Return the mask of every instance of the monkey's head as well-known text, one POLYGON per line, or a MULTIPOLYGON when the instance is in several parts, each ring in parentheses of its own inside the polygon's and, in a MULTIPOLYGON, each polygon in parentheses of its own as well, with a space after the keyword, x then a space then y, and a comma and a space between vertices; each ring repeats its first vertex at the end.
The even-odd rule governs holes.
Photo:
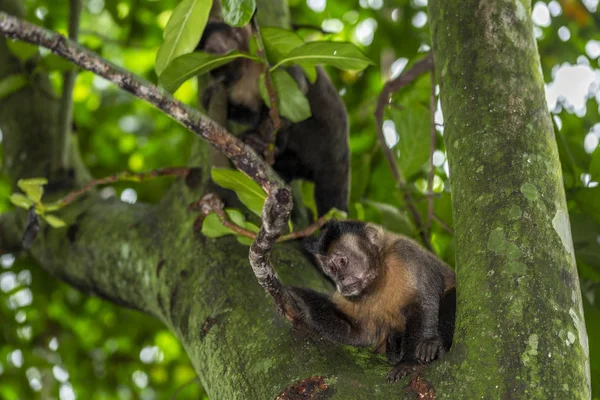
POLYGON ((339 292, 345 297, 358 296, 364 293, 376 282, 381 270, 381 246, 383 230, 375 225, 358 221, 337 221, 331 220, 323 226, 319 235, 308 240, 306 246, 308 251, 312 253, 325 274, 333 280, 339 292))

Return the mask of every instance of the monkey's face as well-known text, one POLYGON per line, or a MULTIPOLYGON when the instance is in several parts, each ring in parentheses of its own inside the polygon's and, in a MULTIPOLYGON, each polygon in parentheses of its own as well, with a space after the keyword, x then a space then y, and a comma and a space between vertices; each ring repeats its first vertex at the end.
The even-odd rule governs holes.
POLYGON ((379 269, 377 263, 377 257, 371 244, 366 240, 354 234, 344 234, 340 239, 331 244, 326 254, 317 256, 322 269, 335 283, 338 291, 345 297, 357 296, 364 292, 377 279, 379 269))

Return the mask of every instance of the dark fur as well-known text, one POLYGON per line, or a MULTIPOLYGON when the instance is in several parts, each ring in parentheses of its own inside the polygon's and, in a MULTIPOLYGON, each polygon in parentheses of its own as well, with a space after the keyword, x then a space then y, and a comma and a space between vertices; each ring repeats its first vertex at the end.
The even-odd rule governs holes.
POLYGON ((337 293, 330 297, 307 289, 292 288, 292 292, 303 310, 303 322, 317 333, 330 340, 349 345, 375 347, 377 351, 384 352, 394 368, 388 375, 388 381, 393 382, 412 372, 416 366, 430 362, 442 356, 451 348, 454 330, 456 299, 454 272, 445 264, 413 241, 405 237, 387 232, 377 226, 356 221, 330 221, 322 230, 319 236, 308 241, 307 248, 317 259, 321 268, 339 285, 338 278, 344 280, 344 273, 332 274, 328 267, 342 248, 365 255, 369 262, 361 269, 349 264, 362 258, 348 256, 347 272, 378 269, 378 277, 357 294, 345 297, 337 293))
MULTIPOLYGON (((315 182, 315 199, 319 216, 323 215, 333 207, 346 211, 349 192, 349 166, 348 121, 345 107, 335 88, 322 68, 317 68, 317 78, 314 84, 309 83, 300 67, 291 67, 287 69, 297 81, 301 90, 305 93, 311 107, 312 116, 306 120, 296 123, 283 119, 283 125, 277 135, 274 169, 287 181, 299 178, 315 182)), ((249 125, 250 129, 243 134, 244 141, 256 149, 259 154, 264 154, 264 150, 269 141, 271 126, 267 108, 256 90, 261 71, 252 60, 238 59, 211 72, 214 79, 224 84, 228 91, 228 119, 237 122, 249 125)), ((232 28, 221 22, 209 22, 198 49, 209 52, 222 53, 235 49, 246 52, 251 31, 248 27, 240 28, 232 28)), ((210 86, 204 91, 203 102, 206 107, 209 103, 214 88, 210 86)))

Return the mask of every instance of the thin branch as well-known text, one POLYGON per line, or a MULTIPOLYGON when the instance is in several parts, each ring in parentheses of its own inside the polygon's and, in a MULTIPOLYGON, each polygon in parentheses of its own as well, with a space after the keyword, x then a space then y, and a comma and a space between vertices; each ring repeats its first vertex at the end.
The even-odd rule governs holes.
MULTIPOLYGON (((63 73, 63 81, 62 94, 60 102, 59 129, 56 151, 57 156, 54 167, 55 171, 69 166, 70 150, 70 144, 69 137, 72 131, 73 91, 77 74, 77 69, 72 69, 63 73)), ((77 42, 79 34, 80 17, 82 9, 82 4, 81 0, 69 0, 68 36, 73 42, 77 42)))
MULTIPOLYGON (((433 156, 436 146, 437 133, 435 123, 436 99, 435 89, 436 85, 435 76, 435 71, 431 68, 430 73, 431 90, 430 95, 430 140, 429 163, 428 186, 428 193, 433 193, 433 183, 435 172, 433 161, 433 156)), ((431 222, 434 211, 434 196, 428 196, 428 211, 425 228, 428 236, 430 232, 431 222)))
POLYGON ((259 284, 274 298, 278 310, 294 321, 298 319, 298 308, 291 296, 277 277, 269 260, 270 253, 275 242, 286 227, 292 207, 292 192, 270 166, 248 146, 230 134, 222 127, 193 108, 186 105, 177 100, 167 92, 119 67, 103 59, 96 54, 54 32, 32 24, 0 11, 0 32, 5 36, 21 40, 44 47, 84 69, 92 72, 114 83, 124 90, 153 105, 194 133, 200 136, 228 157, 236 167, 260 185, 267 194, 267 199, 263 208, 262 225, 249 253, 250 262, 259 284))
POLYGON ((447 223, 437 216, 438 215, 433 214, 433 220, 437 222, 442 228, 448 232, 453 235, 454 233, 454 231, 447 223))
MULTIPOLYGON (((238 225, 231 221, 224 210, 224 205, 220 198, 215 193, 208 193, 199 200, 189 205, 190 211, 201 211, 202 214, 199 219, 195 224, 195 228, 199 231, 203 221, 209 214, 214 213, 217 215, 222 225, 230 229, 238 235, 254 239, 258 236, 253 232, 238 225)), ((309 236, 322 227, 328 220, 327 216, 322 216, 315 222, 304 229, 280 236, 276 241, 281 242, 298 239, 309 236)))
POLYGON ((56 54, 70 61, 83 69, 90 71, 104 78, 137 97, 153 105, 184 126, 194 133, 199 135, 213 146, 230 158, 236 167, 254 180, 268 193, 284 185, 281 179, 251 148, 230 134, 223 128, 195 109, 177 100, 168 92, 156 86, 105 60, 93 52, 69 40, 57 33, 32 24, 0 11, 0 34, 47 48, 56 54))
POLYGON ((103 178, 92 180, 79 189, 71 192, 57 202, 62 207, 63 207, 71 203, 95 187, 101 185, 112 183, 119 181, 142 181, 147 179, 165 176, 173 176, 186 177, 190 171, 190 168, 184 167, 169 167, 141 173, 122 172, 103 178))
POLYGON ((268 136, 268 144, 264 155, 265 159, 270 165, 274 165, 274 148, 275 138, 282 125, 279 113, 278 104, 278 97, 274 85, 270 69, 270 65, 266 55, 265 49, 260 31, 260 28, 255 15, 252 20, 255 32, 255 36, 257 45, 257 54, 261 61, 263 68, 263 72, 265 75, 265 84, 269 98, 270 103, 269 114, 272 121, 272 132, 269 132, 268 136))
MULTIPOLYGON (((375 112, 376 123, 378 136, 382 150, 388 162, 394 179, 398 188, 406 186, 406 181, 399 167, 394 154, 389 146, 387 145, 383 131, 383 125, 384 111, 389 102, 391 94, 398 91, 412 82, 422 74, 433 69, 433 56, 429 52, 424 58, 417 62, 409 69, 393 80, 387 82, 384 86, 378 100, 375 112)), ((403 191, 403 198, 418 230, 423 243, 428 250, 433 250, 431 243, 420 214, 416 206, 412 195, 407 191, 403 191)))

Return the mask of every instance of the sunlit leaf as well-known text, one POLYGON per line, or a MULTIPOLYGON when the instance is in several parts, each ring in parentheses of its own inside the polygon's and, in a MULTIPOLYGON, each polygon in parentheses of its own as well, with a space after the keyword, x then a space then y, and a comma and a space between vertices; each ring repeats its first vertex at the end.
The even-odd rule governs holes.
POLYGON ((10 196, 10 200, 12 204, 16 206, 21 208, 28 209, 34 204, 34 202, 26 196, 20 193, 14 193, 10 196))
MULTIPOLYGON (((286 71, 282 69, 278 69, 271 73, 272 78, 278 98, 279 108, 279 114, 293 122, 299 122, 310 117, 311 113, 310 105, 307 99, 300 89, 295 79, 286 71)), ((270 107, 270 101, 265 84, 264 74, 260 77, 259 88, 261 96, 267 105, 270 107)))
POLYGON ((66 223, 61 219, 60 218, 50 214, 45 214, 41 216, 48 224, 54 228, 61 228, 66 226, 66 223))
POLYGON ((22 179, 17 182, 18 187, 25 193, 27 197, 31 199, 35 203, 39 203, 43 195, 43 185, 47 184, 47 179, 43 178, 34 178, 30 179, 22 179))
POLYGON ((255 0, 221 0, 221 12, 224 22, 231 26, 240 27, 250 22, 256 8, 256 4, 255 0))
POLYGON ((156 58, 155 67, 156 74, 160 76, 167 66, 177 57, 194 51, 199 42, 205 27, 206 26, 212 5, 212 0, 182 0, 175 8, 165 28, 164 35, 164 40, 158 50, 156 58))
POLYGON ((28 82, 27 77, 23 74, 13 74, 15 75, 10 75, 1 80, 0 81, 0 101, 4 98, 26 86, 28 82))
POLYGON ((224 55, 212 54, 198 51, 193 53, 180 56, 173 60, 164 70, 159 79, 159 85, 163 86, 168 92, 174 92, 186 81, 194 76, 203 74, 228 63, 237 58, 254 58, 246 54, 235 51, 224 55))
MULTIPOLYGON (((289 64, 316 65, 323 64, 332 66, 337 68, 351 70, 361 70, 374 63, 357 47, 353 43, 341 42, 320 41, 306 43, 301 46, 294 49, 283 59, 277 64, 289 64)), ((275 68, 280 65, 276 65, 272 68, 275 68)))
POLYGON ((267 196, 260 186, 245 175, 239 171, 216 168, 213 168, 211 173, 213 181, 218 185, 225 188, 233 190, 237 195, 240 200, 250 210, 260 217, 262 214, 262 209, 267 196))

